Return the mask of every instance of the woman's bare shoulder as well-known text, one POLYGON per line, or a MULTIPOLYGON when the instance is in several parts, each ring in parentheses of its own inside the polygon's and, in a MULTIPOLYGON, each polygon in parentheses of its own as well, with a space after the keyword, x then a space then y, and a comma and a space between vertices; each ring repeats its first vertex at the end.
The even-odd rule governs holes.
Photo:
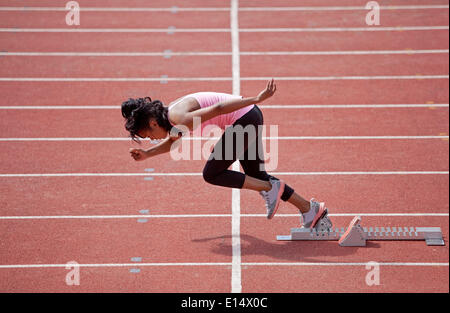
POLYGON ((200 109, 201 108, 199 103, 198 102, 194 97, 188 97, 190 96, 182 98, 181 98, 174 101, 170 103, 169 108, 172 113, 172 111, 174 112, 185 113, 200 109))
POLYGON ((197 100, 193 97, 184 97, 176 100, 170 103, 169 107, 170 111, 170 118, 171 122, 175 123, 179 123, 183 118, 186 113, 191 112, 197 110, 201 108, 200 105, 197 100))

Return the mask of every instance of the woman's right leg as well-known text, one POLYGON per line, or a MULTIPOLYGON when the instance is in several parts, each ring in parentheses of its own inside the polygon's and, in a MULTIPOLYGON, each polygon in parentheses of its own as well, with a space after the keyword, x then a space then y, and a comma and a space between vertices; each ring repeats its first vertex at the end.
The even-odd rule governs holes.
MULTIPOLYGON (((246 175, 242 189, 246 189, 258 191, 267 191, 271 189, 270 179, 277 179, 277 178, 268 174, 265 170, 264 165, 264 161, 261 157, 263 156, 263 152, 262 135, 261 130, 258 130, 256 139, 248 147, 244 154, 240 159, 240 162, 246 175)), ((281 198, 284 201, 293 204, 302 213, 307 213, 310 209, 310 202, 306 200, 299 195, 289 186, 285 184, 285 190, 281 198)))

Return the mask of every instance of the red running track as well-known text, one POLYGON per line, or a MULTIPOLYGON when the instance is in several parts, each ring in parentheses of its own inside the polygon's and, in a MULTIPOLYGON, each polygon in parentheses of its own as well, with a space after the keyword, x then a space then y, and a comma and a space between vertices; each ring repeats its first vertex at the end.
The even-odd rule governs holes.
MULTIPOLYGON (((1 32, 0 50, 10 52, 159 52, 159 56, 134 57, 86 56, 0 56, 1 106, 81 105, 84 110, 0 109, 0 194, 0 231, 2 239, 0 254, 0 292, 230 292, 232 272, 232 199, 230 190, 206 184, 200 176, 205 160, 175 162, 165 155, 144 163, 136 163, 128 156, 129 141, 37 141, 32 138, 56 138, 126 137, 118 108, 123 99, 147 95, 168 103, 185 94, 202 90, 232 92, 231 41, 229 32, 201 33, 37 33, 1 32), (24 82, 7 80, 25 77, 101 78, 146 77, 157 79, 151 82, 24 82), (76 260, 81 265, 81 286, 67 286, 65 263, 76 260), (3 174, 43 174, 47 173, 98 173, 90 177, 7 177, 3 174), (225 52, 219 56, 164 56, 163 52, 170 49, 174 52, 225 52), (196 82, 159 82, 160 75, 204 79, 196 82), (132 173, 146 176, 100 176, 105 173, 132 173), (114 106, 118 109, 91 109, 92 105, 114 106), (166 176, 175 173, 194 173, 194 176, 166 176), (221 77, 224 81, 212 81, 210 77, 221 77)), ((240 268, 242 292, 448 292, 448 160, 448 78, 400 79, 305 81, 279 80, 277 95, 263 105, 427 104, 420 108, 264 108, 265 124, 279 126, 279 136, 445 136, 433 139, 295 139, 279 141, 279 167, 274 171, 305 198, 315 197, 327 203, 335 226, 346 226, 354 214, 363 214, 363 226, 437 226, 442 228, 446 247, 427 247, 424 242, 371 242, 364 248, 341 248, 334 242, 277 242, 276 235, 287 235, 290 228, 300 225, 295 207, 284 202, 274 220, 266 221, 262 200, 257 193, 244 190, 240 196, 240 268), (365 262, 376 261, 381 263, 381 286, 368 287, 365 282, 365 262), (395 174, 325 175, 334 172, 406 171, 395 174)), ((267 33, 240 32, 240 52, 297 51, 445 50, 439 53, 323 56, 241 55, 241 95, 253 95, 260 91, 265 82, 249 80, 248 77, 448 75, 448 30, 427 31, 267 33)), ((229 28, 229 11, 207 12, 183 12, 148 13, 150 18, 138 23, 146 14, 141 12, 123 13, 123 19, 115 19, 118 13, 83 12, 83 27, 208 28, 229 28)), ((364 11, 279 12, 267 19, 269 13, 240 10, 238 25, 242 28, 273 27, 364 27, 364 11)), ((383 13, 383 26, 448 26, 448 9, 389 10, 383 13)), ((58 12, 19 11, 0 11, 1 28, 65 27, 58 12)), ((115 1, 115 7, 165 7, 165 1, 115 1)), ((381 5, 448 5, 448 1, 394 0, 381 5)), ((189 7, 230 7, 227 1, 189 1, 189 7)), ((240 0, 240 8, 274 6, 269 1, 240 0)), ((301 6, 337 6, 334 0, 306 0, 301 6)), ((106 0, 80 1, 82 7, 109 7, 106 0)), ((27 6, 57 6, 55 0, 27 1, 27 6)), ((339 6, 365 6, 365 1, 341 0, 339 6)), ((279 0, 276 5, 282 7, 299 6, 295 0, 279 0)), ((17 1, 5 0, 1 6, 17 6, 17 1)), ((186 1, 174 1, 173 6, 186 7, 186 1)))

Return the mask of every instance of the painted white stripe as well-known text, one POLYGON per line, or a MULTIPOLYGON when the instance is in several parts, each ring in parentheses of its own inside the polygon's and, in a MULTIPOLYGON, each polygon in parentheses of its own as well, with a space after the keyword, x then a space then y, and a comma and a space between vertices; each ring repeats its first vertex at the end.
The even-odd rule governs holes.
MULTIPOLYGON (((99 267, 160 267, 183 266, 183 267, 190 266, 229 266, 233 263, 192 263, 164 263, 160 263, 108 263, 86 264, 78 264, 78 267, 88 268, 99 267)), ((342 262, 337 263, 329 262, 254 262, 244 262, 240 265, 247 266, 331 266, 366 266, 368 263, 360 262, 350 262, 346 263, 342 262)), ((448 267, 450 263, 438 262, 377 262, 381 266, 424 266, 431 267, 448 267)), ((37 268, 65 268, 68 264, 12 264, 8 265, 4 264, 0 265, 0 269, 22 269, 26 268, 30 269, 37 268)))
MULTIPOLYGON (((7 178, 13 178, 24 177, 28 178, 35 177, 129 177, 152 176, 170 176, 175 177, 179 176, 183 177, 188 176, 202 176, 202 173, 197 173, 193 172, 193 173, 120 173, 34 173, 24 174, 18 173, 14 174, 4 173, 0 174, 0 177, 7 178)), ((359 172, 273 172, 272 175, 277 176, 321 176, 326 175, 326 176, 349 175, 449 175, 449 171, 377 171, 379 172, 361 171, 359 172)))
POLYGON ((97 109, 110 109, 119 110, 122 108, 119 106, 110 106, 106 105, 102 106, 91 106, 87 105, 77 106, 76 105, 70 106, 65 105, 57 106, 59 105, 54 106, 48 105, 50 106, 0 106, 0 109, 4 109, 8 110, 12 109, 17 110, 69 110, 79 109, 84 110, 84 109, 88 110, 97 109))
MULTIPOLYGON (((359 216, 374 217, 444 217, 449 216, 449 213, 329 213, 328 216, 333 217, 353 217, 359 215, 359 216)), ((243 214, 242 217, 266 217, 266 214, 243 214)), ((277 214, 276 217, 299 217, 299 214, 277 214)), ((333 209, 338 211, 343 209, 333 209)))
POLYGON ((168 32, 179 33, 229 33, 231 29, 225 28, 0 28, 0 32, 17 33, 37 33, 35 32, 44 33, 166 33, 168 32))
POLYGON ((450 173, 447 171, 384 171, 374 172, 376 171, 368 172, 360 171, 362 172, 280 172, 274 173, 274 175, 285 176, 308 176, 335 175, 447 175, 450 173))
MULTIPOLYGON (((91 12, 225 12, 230 11, 230 8, 214 8, 210 7, 196 8, 185 8, 173 6, 169 8, 129 8, 123 7, 119 8, 91 7, 80 7, 80 11, 91 12)), ((266 11, 328 11, 360 11, 358 10, 368 11, 364 6, 298 6, 296 7, 243 7, 239 8, 239 11, 247 12, 266 11)), ((391 5, 389 6, 379 6, 383 10, 415 10, 438 9, 448 9, 449 5, 391 5)), ((34 7, 23 6, 19 7, 0 7, 0 11, 62 11, 67 12, 67 9, 60 7, 34 7)))
MULTIPOLYGON (((311 104, 313 105, 306 104, 301 105, 257 105, 262 109, 341 109, 364 108, 428 108, 449 107, 449 104, 352 104, 335 104, 325 105, 311 104)), ((73 110, 77 109, 83 110, 100 109, 111 110, 109 109, 120 110, 121 106, 114 106, 102 105, 98 106, 82 105, 74 105, 70 106, 64 105, 55 105, 29 106, 25 105, 21 106, 17 105, 18 106, 0 106, 0 109, 7 110, 73 110)))
MULTIPOLYGON (((228 266, 232 264, 230 263, 185 263, 181 262, 177 263, 165 263, 161 262, 162 263, 112 263, 90 264, 78 264, 78 267, 137 267, 135 266, 142 267, 150 267, 173 266, 228 266)), ((0 269, 25 268, 58 268, 62 267, 66 268, 67 264, 20 264, 15 265, 0 265, 0 269)))
MULTIPOLYGON (((44 33, 165 33, 169 32, 178 33, 228 33, 232 30, 226 28, 147 28, 0 28, 0 32, 17 33, 37 33, 35 32, 44 33)), ((333 27, 311 28, 240 28, 238 32, 321 32, 368 32, 391 31, 422 31, 445 30, 449 30, 449 26, 399 26, 395 27, 333 27)))
MULTIPOLYGON (((159 77, 149 78, 137 77, 123 78, 69 78, 65 77, 57 78, 51 78, 47 77, 43 78, 39 77, 30 77, 26 78, 22 77, 0 77, 0 81, 25 82, 159 82, 163 81, 170 82, 181 82, 204 81, 232 81, 233 77, 200 77, 196 78, 192 77, 182 77, 172 78, 168 77, 164 78, 159 77)), ((428 79, 449 79, 449 75, 393 75, 389 76, 385 75, 385 76, 317 76, 279 77, 242 77, 240 81, 266 81, 273 78, 279 81, 319 81, 342 80, 404 80, 415 79, 419 80, 428 79)))
MULTIPOLYGON (((139 7, 135 8, 121 7, 80 7, 80 11, 91 12, 225 12, 230 11, 230 8, 220 7, 204 7, 200 8, 184 7, 178 7, 174 6, 169 8, 157 8, 139 7)), ((343 11, 368 10, 363 6, 297 6, 295 7, 243 7, 239 8, 239 11, 245 11, 249 12, 258 11, 327 11, 343 11)), ((383 10, 405 10, 438 9, 448 9, 449 5, 398 5, 396 6, 379 6, 383 10)), ((0 7, 0 11, 61 11, 68 12, 64 7, 33 7, 24 6, 20 7, 0 7)))
MULTIPOLYGON (((449 135, 441 135, 439 136, 290 136, 268 137, 263 137, 262 140, 416 140, 439 139, 449 139, 449 135)), ((53 141, 93 141, 131 141, 131 139, 126 137, 80 137, 76 138, 62 137, 58 138, 54 137, 55 138, 0 138, 0 142, 18 142, 53 141)), ((184 140, 195 141, 219 140, 221 137, 185 137, 184 140)))
MULTIPOLYGON (((150 219, 193 218, 230 218, 234 214, 169 214, 147 215, 142 214, 138 215, 70 215, 36 216, 0 216, 0 220, 35 220, 58 219, 136 219, 143 218, 150 219)), ((448 217, 450 213, 329 213, 329 217, 352 217, 356 216, 377 217, 448 217)), ((240 214, 240 217, 251 217, 266 218, 267 214, 240 214)), ((299 214, 277 214, 276 218, 299 217, 299 214)), ((334 210, 340 210, 339 208, 334 210)))
MULTIPOLYGON (((347 263, 339 262, 341 263, 325 262, 319 262, 315 263, 311 262, 269 262, 265 263, 261 262, 243 262, 242 265, 245 266, 366 266, 368 263, 353 263, 349 262, 347 263)), ((376 262, 381 266, 423 266, 444 267, 448 267, 450 263, 426 262, 376 262)))
MULTIPOLYGON (((231 52, 170 52, 10 52, 0 51, 0 56, 92 56, 107 57, 128 56, 132 57, 141 56, 159 57, 170 56, 230 56, 231 52)), ((428 53, 445 53, 443 52, 431 52, 432 50, 428 53)))
MULTIPOLYGON (((170 56, 229 56, 233 54, 230 52, 150 52, 12 52, 0 51, 0 56, 90 56, 109 57, 128 56, 132 57, 141 56, 159 57, 170 56)), ((432 50, 383 50, 361 51, 290 51, 244 52, 240 52, 240 55, 245 56, 268 56, 277 55, 291 56, 330 55, 384 55, 397 54, 401 55, 422 54, 449 54, 449 49, 434 49, 432 50)))
MULTIPOLYGON (((82 11, 87 12, 170 12, 174 13, 179 12, 229 12, 230 8, 211 7, 193 8, 186 8, 174 6, 166 8, 160 8, 138 7, 134 8, 124 7, 83 7, 85 6, 79 8, 80 12, 82 11)), ((62 11, 67 12, 68 10, 63 7, 33 7, 24 6, 20 7, 0 7, 0 11, 62 11)))
POLYGON ((202 77, 204 78, 182 77, 174 78, 168 77, 164 77, 145 78, 143 77, 127 78, 69 78, 64 77, 58 78, 27 78, 1 77, 0 81, 8 81, 31 82, 35 81, 40 82, 159 82, 164 81, 171 82, 179 82, 186 81, 190 82, 195 81, 232 81, 232 77, 202 77))
POLYGON ((282 137, 263 137, 263 139, 268 140, 397 140, 432 139, 448 139, 450 136, 286 136, 282 137))
MULTIPOLYGON (((246 7, 240 8, 240 11, 271 11, 289 11, 287 12, 296 11, 352 11, 359 10, 368 11, 364 6, 326 6, 322 7, 318 6, 298 6, 296 7, 246 7)), ((380 6, 380 10, 407 10, 430 9, 447 9, 450 7, 447 5, 399 5, 395 6, 380 6)))
MULTIPOLYGON (((322 77, 318 76, 314 76, 308 77, 309 76, 287 77, 274 77, 275 80, 284 81, 316 81, 339 80, 390 80, 413 79, 449 79, 449 75, 392 75, 388 76, 386 75, 384 76, 326 76, 322 77)), ((266 81, 272 79, 272 77, 245 77, 240 80, 247 81, 266 81)))
POLYGON ((449 104, 356 104, 350 105, 352 104, 320 105, 310 105, 304 104, 306 105, 260 105, 259 107, 262 109, 331 109, 341 109, 364 108, 424 108, 449 107, 449 104))
POLYGON ((313 55, 379 55, 402 54, 407 54, 405 55, 414 54, 442 54, 449 53, 449 50, 441 49, 442 50, 437 49, 433 50, 383 50, 361 51, 277 51, 269 52, 241 52, 241 55, 247 56, 276 55, 304 55, 308 56, 313 55))
POLYGON ((345 28, 335 27, 313 28, 245 28, 247 29, 241 28, 240 32, 297 32, 366 32, 389 31, 420 31, 443 30, 449 30, 449 26, 399 26, 397 27, 353 27, 345 28))
MULTIPOLYGON (((240 190, 233 187, 232 192, 232 270, 231 293, 242 293, 241 267, 241 249, 240 226, 240 217, 241 213, 240 200, 240 190)), ((232 53, 232 75, 233 79, 232 86, 234 95, 240 95, 240 78, 239 33, 238 16, 239 0, 231 0, 231 15, 230 13, 231 27, 232 53)), ((237 161, 232 164, 232 170, 236 171, 240 170, 239 162, 237 161)))

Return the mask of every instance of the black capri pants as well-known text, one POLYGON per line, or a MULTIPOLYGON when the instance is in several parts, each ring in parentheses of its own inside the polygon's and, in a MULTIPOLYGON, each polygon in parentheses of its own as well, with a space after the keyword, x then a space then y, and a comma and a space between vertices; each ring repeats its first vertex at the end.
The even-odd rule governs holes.
MULTIPOLYGON (((262 133, 262 127, 258 127, 264 125, 263 115, 258 106, 254 105, 254 108, 248 112, 234 123, 232 127, 227 127, 221 138, 216 144, 203 170, 203 177, 206 182, 214 185, 233 188, 242 189, 246 175, 262 180, 268 181, 272 178, 277 179, 266 172, 264 166, 263 154, 262 133), (227 169, 238 159, 245 173, 245 174, 227 169), (246 132, 244 127, 253 128, 255 131, 246 132), (239 137, 244 139, 238 139, 239 129, 244 129, 244 134, 241 133, 239 137), (229 151, 232 147, 232 153, 229 151), (243 128, 235 128, 240 126, 243 128)), ((294 192, 292 188, 286 184, 281 199, 287 202, 294 192)))

